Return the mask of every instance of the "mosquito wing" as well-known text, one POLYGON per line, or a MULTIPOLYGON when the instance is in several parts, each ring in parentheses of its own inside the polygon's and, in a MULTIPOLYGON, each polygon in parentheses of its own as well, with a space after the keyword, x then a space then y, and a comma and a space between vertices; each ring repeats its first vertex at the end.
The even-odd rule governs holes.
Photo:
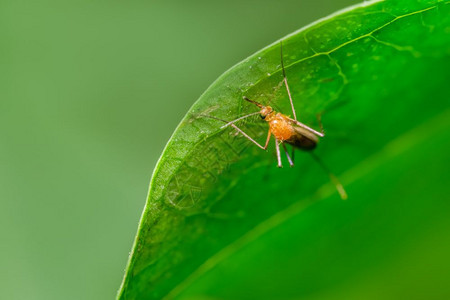
POLYGON ((293 126, 295 134, 293 134, 289 140, 286 140, 286 142, 300 149, 305 150, 311 150, 315 148, 319 140, 317 136, 306 129, 301 127, 295 126, 293 126))
POLYGON ((297 126, 302 128, 317 136, 322 137, 324 137, 324 133, 320 132, 319 132, 304 124, 298 121, 291 118, 287 117, 289 120, 297 126))

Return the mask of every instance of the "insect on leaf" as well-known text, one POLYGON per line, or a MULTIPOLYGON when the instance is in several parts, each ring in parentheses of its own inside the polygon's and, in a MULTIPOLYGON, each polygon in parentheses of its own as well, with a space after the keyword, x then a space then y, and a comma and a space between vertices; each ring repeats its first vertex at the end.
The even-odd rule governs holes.
MULTIPOLYGON (((314 299, 399 299, 448 298, 450 294, 449 241, 450 220, 449 183, 450 119, 448 82, 450 77, 450 1, 424 0, 398 0, 365 2, 328 17, 283 38, 283 60, 298 120, 315 129, 320 128, 316 115, 321 115, 325 136, 321 138, 314 153, 341 181, 350 197, 342 201, 325 171, 309 152, 296 151, 294 168, 277 168, 273 141, 266 152, 255 146, 234 129, 215 118, 230 121, 259 109, 243 99, 243 95, 292 117, 288 95, 284 86, 280 57, 280 42, 276 41, 230 69, 215 81, 186 114, 167 145, 154 171, 146 204, 118 299, 270 299, 291 298, 314 299)), ((236 122, 237 126, 260 143, 264 143, 268 128, 266 122, 256 115, 236 122)))

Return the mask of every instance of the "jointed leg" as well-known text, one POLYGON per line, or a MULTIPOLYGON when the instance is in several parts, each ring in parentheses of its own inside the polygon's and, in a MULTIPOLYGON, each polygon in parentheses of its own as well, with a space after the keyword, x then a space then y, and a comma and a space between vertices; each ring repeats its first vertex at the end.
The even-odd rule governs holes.
POLYGON ((279 146, 279 142, 275 137, 276 150, 278 165, 279 168, 282 168, 281 158, 279 146))
POLYGON ((265 144, 264 149, 267 149, 269 141, 270 141, 271 133, 270 129, 269 128, 267 138, 265 144))
POLYGON ((284 79, 283 80, 285 84, 286 88, 289 98, 293 114, 294 118, 294 120, 297 120, 296 114, 294 106, 293 101, 290 90, 288 84, 284 66, 283 58, 282 41, 280 41, 280 47, 281 63, 283 75, 284 79))
POLYGON ((260 114, 259 110, 258 112, 251 113, 244 116, 238 118, 234 120, 229 122, 226 124, 222 126, 221 125, 221 129, 222 129, 229 126, 234 123, 236 123, 236 122, 249 117, 255 115, 260 114))
POLYGON ((293 163, 295 163, 295 149, 292 145, 291 159, 292 158, 293 163))
POLYGON ((283 147, 288 160, 290 167, 293 167, 294 165, 293 161, 289 155, 286 145, 283 142, 282 145, 283 147))
MULTIPOLYGON (((200 114, 200 116, 206 117, 221 121, 227 124, 223 126, 230 126, 237 130, 239 132, 245 137, 260 148, 264 150, 266 150, 267 149, 271 134, 271 132, 269 129, 267 139, 264 147, 261 145, 233 123, 238 120, 236 120, 229 122, 219 118, 213 116, 205 115, 200 114)), ((242 119, 244 117, 242 117, 238 119, 242 119)))
POLYGON ((322 168, 329 176, 330 180, 335 186, 335 187, 339 194, 342 200, 346 200, 348 197, 348 196, 343 186, 339 180, 328 168, 319 157, 312 152, 310 152, 312 157, 315 159, 322 168))
MULTIPOLYGON (((264 150, 268 149, 267 148, 268 141, 266 141, 266 145, 264 147, 258 143, 258 142, 253 139, 247 134, 235 125, 236 124, 230 123, 232 124, 228 125, 234 128, 239 132, 245 137, 259 147, 264 150)), ((267 137, 270 138, 270 135, 267 137)))
POLYGON ((322 111, 321 113, 318 113, 316 117, 317 117, 317 120, 322 134, 324 134, 324 132, 323 125, 321 119, 322 115, 322 111))

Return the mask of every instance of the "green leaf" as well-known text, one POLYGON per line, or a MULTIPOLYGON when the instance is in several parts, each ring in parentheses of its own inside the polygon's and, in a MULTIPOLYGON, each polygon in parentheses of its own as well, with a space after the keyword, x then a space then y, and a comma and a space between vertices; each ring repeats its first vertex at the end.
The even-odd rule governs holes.
MULTIPOLYGON (((448 236, 450 228, 449 180, 450 120, 448 79, 450 74, 450 2, 431 0, 398 0, 366 2, 319 21, 282 39, 284 63, 298 119, 312 128, 319 128, 316 114, 321 114, 325 134, 313 152, 342 182, 349 196, 348 201, 342 201, 325 171, 308 152, 297 151, 294 168, 277 169, 273 140, 267 152, 261 150, 231 128, 220 129, 223 123, 207 116, 231 120, 259 109, 241 99, 246 96, 286 114, 292 114, 282 75, 279 42, 272 44, 230 69, 214 82, 193 106, 172 136, 154 171, 147 202, 118 299, 169 299, 173 298, 276 299, 290 298, 327 299, 441 299, 450 297, 450 242, 448 236)), ((237 123, 248 134, 263 144, 268 127, 266 123, 256 116, 237 123)))

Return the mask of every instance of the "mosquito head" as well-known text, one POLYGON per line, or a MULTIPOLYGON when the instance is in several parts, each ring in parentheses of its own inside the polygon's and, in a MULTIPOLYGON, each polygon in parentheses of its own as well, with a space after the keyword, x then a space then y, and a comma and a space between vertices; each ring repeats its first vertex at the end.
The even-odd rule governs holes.
POLYGON ((261 108, 260 115, 262 119, 265 119, 267 115, 271 114, 273 111, 272 107, 268 106, 264 106, 261 108))

